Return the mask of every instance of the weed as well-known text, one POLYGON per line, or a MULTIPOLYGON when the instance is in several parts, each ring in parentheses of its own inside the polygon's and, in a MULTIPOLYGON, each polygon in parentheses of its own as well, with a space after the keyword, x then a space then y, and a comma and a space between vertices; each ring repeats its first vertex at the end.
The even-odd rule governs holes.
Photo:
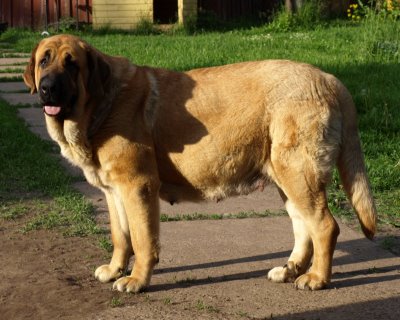
POLYGON ((237 315, 241 317, 249 317, 248 313, 240 310, 240 311, 237 312, 237 315))
POLYGON ((197 279, 196 277, 188 276, 186 278, 180 279, 174 278, 174 282, 177 284, 189 284, 194 283, 197 279))
POLYGON ((19 218, 23 216, 29 211, 29 207, 25 204, 22 202, 13 204, 10 203, 6 204, 2 204, 0 207, 0 218, 2 218, 6 220, 14 220, 19 218))
POLYGON ((113 251, 113 245, 109 239, 105 237, 101 237, 99 241, 99 246, 107 252, 110 253, 113 251))
POLYGON ((300 30, 312 30, 317 27, 321 26, 322 22, 326 19, 324 8, 324 3, 320 0, 311 0, 306 2, 295 12, 288 12, 283 6, 273 15, 272 22, 266 27, 272 31, 277 31, 284 32, 300 30))
POLYGON ((197 310, 202 311, 206 311, 212 313, 216 313, 221 312, 216 307, 209 305, 205 304, 202 300, 197 300, 195 307, 197 310))
POLYGON ((395 240, 393 236, 388 236, 390 237, 386 237, 381 243, 381 247, 385 249, 390 251, 392 250, 394 245, 395 245, 395 240))
POLYGON ((171 303, 171 298, 167 297, 165 299, 164 297, 163 304, 166 305, 170 305, 171 303))
POLYGON ((142 35, 142 36, 159 34, 160 33, 159 29, 156 28, 151 20, 146 18, 142 18, 136 25, 133 29, 132 32, 137 35, 142 35))
POLYGON ((166 214, 161 214, 160 219, 161 222, 170 222, 183 221, 206 220, 212 220, 233 219, 256 218, 263 218, 273 216, 279 216, 285 214, 284 210, 280 211, 272 212, 267 210, 264 212, 258 212, 252 211, 244 212, 240 212, 236 214, 206 214, 198 213, 178 215, 170 216, 166 214))
POLYGON ((149 294, 143 293, 144 299, 144 301, 149 303, 150 301, 151 303, 151 299, 149 294))
POLYGON ((369 268, 367 271, 367 274, 370 274, 379 273, 379 269, 375 267, 371 267, 373 268, 369 268))
POLYGON ((121 298, 117 297, 112 297, 110 304, 111 307, 113 308, 120 307, 124 305, 124 303, 121 298))

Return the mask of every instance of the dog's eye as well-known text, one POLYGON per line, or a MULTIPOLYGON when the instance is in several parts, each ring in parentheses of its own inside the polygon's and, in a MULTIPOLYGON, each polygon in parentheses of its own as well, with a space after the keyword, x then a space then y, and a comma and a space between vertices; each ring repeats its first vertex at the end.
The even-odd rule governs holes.
POLYGON ((77 66, 77 64, 75 60, 73 60, 72 55, 68 53, 68 54, 65 55, 65 65, 68 67, 72 67, 76 68, 77 66))
POLYGON ((72 59, 72 58, 71 54, 67 53, 65 56, 65 61, 67 64, 71 63, 72 59))
POLYGON ((43 68, 47 65, 48 61, 48 57, 47 56, 43 58, 42 58, 39 63, 42 68, 43 68))

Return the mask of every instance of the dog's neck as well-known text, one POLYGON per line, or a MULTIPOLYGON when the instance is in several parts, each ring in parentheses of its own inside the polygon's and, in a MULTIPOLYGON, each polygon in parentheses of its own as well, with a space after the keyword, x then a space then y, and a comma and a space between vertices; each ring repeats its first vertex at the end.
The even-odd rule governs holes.
POLYGON ((121 78, 123 77, 127 78, 131 77, 135 74, 136 70, 136 66, 130 64, 129 60, 126 60, 125 64, 120 63, 123 67, 118 69, 114 68, 114 79, 110 79, 108 82, 109 84, 107 88, 105 88, 104 93, 101 97, 96 97, 96 100, 92 102, 90 100, 89 103, 94 103, 92 113, 88 128, 86 134, 88 139, 90 139, 95 135, 110 113, 112 109, 115 98, 118 94, 121 89, 120 83, 125 83, 121 78))
POLYGON ((88 139, 92 138, 96 133, 111 112, 112 108, 113 101, 117 91, 118 91, 116 87, 115 88, 111 88, 109 92, 103 96, 101 101, 96 105, 92 113, 90 122, 89 126, 87 130, 87 135, 88 139))

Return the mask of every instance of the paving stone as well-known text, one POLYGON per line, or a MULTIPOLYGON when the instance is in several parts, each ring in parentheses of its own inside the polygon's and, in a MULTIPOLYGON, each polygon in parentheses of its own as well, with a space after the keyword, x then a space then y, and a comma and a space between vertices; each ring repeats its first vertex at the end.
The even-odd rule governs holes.
POLYGON ((0 65, 12 65, 16 64, 27 63, 29 62, 29 58, 27 57, 17 57, 15 58, 0 58, 0 65))
POLYGON ((21 78, 22 81, 22 74, 12 73, 0 73, 0 79, 8 79, 21 78))
MULTIPOLYGON (((29 93, 29 89, 25 84, 24 82, 0 82, 0 92, 5 92, 12 93, 24 91, 28 93, 29 93)), ((1 79, 1 75, 0 73, 0 77, 1 79)))
MULTIPOLYGON (((259 213, 263 213, 267 210, 274 212, 279 212, 284 210, 284 204, 279 195, 275 187, 271 185, 272 186, 267 186, 263 192, 255 192, 248 195, 229 198, 219 202, 215 202, 207 201, 195 203, 191 202, 184 202, 172 205, 166 201, 160 200, 160 210, 161 214, 166 214, 170 216, 182 215, 195 213, 202 214, 233 214, 254 212, 259 213)), ((98 189, 92 186, 85 181, 74 183, 74 187, 82 193, 86 195, 91 202, 102 211, 107 211, 107 204, 104 194, 98 189)))
MULTIPOLYGON (((19 108, 18 111, 20 117, 24 119, 29 126, 30 128, 41 127, 45 128, 45 122, 42 109, 40 108, 19 108)), ((46 135, 41 135, 42 138, 47 139, 45 140, 50 139, 46 130, 46 135)))
POLYGON ((24 66, 20 65, 0 65, 0 78, 1 76, 1 71, 6 70, 20 70, 24 69, 24 66))
POLYGON ((319 291, 308 291, 296 290, 291 283, 272 283, 266 279, 267 270, 285 264, 293 246, 293 240, 291 223, 288 217, 275 218, 196 221, 185 221, 161 223, 161 248, 160 263, 156 268, 150 285, 147 291, 150 302, 121 308, 111 308, 90 318, 103 320, 114 319, 266 319, 285 320, 289 319, 366 320, 387 319, 396 320, 400 318, 400 258, 395 256, 384 250, 358 233, 341 224, 341 232, 334 256, 332 282, 328 289, 319 291), (214 313, 196 311, 195 305, 196 301, 201 301, 219 311, 214 313), (175 305, 171 306, 163 303, 167 296, 175 305))
POLYGON ((12 49, 4 49, 0 48, 0 56, 3 58, 30 58, 31 54, 27 53, 20 53, 16 52, 12 49))
POLYGON ((9 104, 14 105, 38 105, 38 99, 36 95, 32 95, 28 93, 0 93, 0 97, 8 102, 9 104))

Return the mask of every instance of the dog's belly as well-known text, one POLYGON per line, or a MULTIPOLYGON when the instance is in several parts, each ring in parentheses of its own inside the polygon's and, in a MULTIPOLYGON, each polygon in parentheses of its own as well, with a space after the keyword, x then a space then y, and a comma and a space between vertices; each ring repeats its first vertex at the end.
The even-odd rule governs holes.
POLYGON ((183 201, 192 201, 209 200, 218 201, 227 197, 236 195, 249 194, 257 189, 262 190, 269 179, 267 174, 269 161, 265 157, 265 153, 262 148, 255 148, 250 145, 233 147, 225 152, 218 148, 213 149, 212 147, 205 148, 201 144, 187 148, 181 153, 170 153, 167 157, 168 161, 163 162, 164 166, 159 167, 162 185, 160 191, 161 198, 172 203, 183 201))
POLYGON ((173 204, 185 201, 192 201, 196 202, 206 200, 219 201, 227 197, 248 194, 256 190, 262 191, 266 185, 271 181, 266 177, 262 177, 250 182, 243 181, 243 182, 236 184, 229 184, 213 186, 209 186, 198 190, 195 186, 187 185, 181 185, 162 182, 160 190, 160 198, 172 204, 173 204))

